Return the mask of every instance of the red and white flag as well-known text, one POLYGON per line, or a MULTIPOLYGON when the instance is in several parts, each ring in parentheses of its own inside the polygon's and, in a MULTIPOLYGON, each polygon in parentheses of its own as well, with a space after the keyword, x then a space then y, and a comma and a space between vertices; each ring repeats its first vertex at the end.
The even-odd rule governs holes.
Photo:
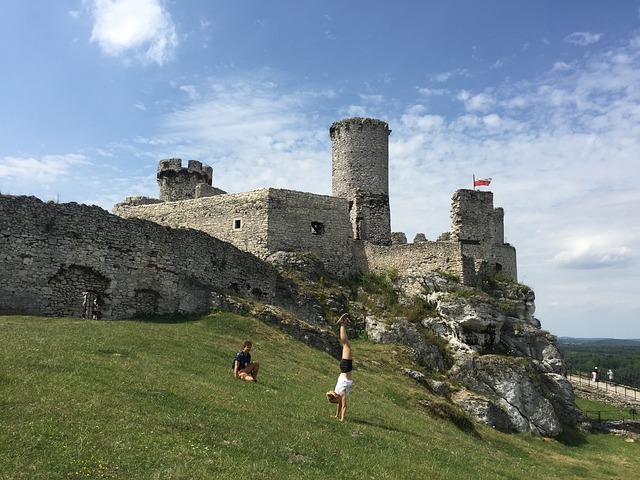
POLYGON ((476 178, 474 175, 474 187, 479 186, 489 186, 491 182, 492 178, 476 178))

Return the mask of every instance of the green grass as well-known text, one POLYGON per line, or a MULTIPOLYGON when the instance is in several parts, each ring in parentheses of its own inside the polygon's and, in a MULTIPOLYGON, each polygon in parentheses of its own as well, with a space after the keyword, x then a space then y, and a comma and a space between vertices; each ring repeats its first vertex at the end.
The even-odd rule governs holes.
MULTIPOLYGON (((591 421, 602 420, 625 421, 634 420, 634 416, 630 412, 630 407, 624 407, 603 403, 582 398, 577 398, 576 404, 587 416, 591 421)), ((640 416, 636 414, 635 419, 640 421, 640 416)))
POLYGON ((354 384, 344 425, 332 417, 334 410, 323 394, 336 384, 337 360, 290 338, 276 329, 252 319, 221 313, 190 321, 172 322, 104 322, 12 316, 0 317, 0 479, 58 479, 73 478, 156 479, 302 478, 323 479, 509 479, 634 478, 640 465, 639 446, 612 435, 567 434, 561 441, 522 435, 507 435, 483 426, 470 424, 399 371, 408 364, 407 355, 398 347, 354 340, 354 384), (230 363, 245 338, 254 341, 253 357, 262 364, 257 384, 232 379, 230 363))

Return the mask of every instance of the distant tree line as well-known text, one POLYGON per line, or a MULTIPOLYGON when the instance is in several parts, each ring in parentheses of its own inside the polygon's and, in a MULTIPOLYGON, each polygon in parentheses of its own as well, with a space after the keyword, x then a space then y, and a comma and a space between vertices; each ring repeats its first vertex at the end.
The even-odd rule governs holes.
POLYGON ((575 374, 588 374, 598 367, 601 371, 601 381, 607 380, 607 372, 610 369, 614 371, 614 382, 629 386, 640 388, 640 345, 600 345, 595 342, 580 344, 564 343, 559 341, 558 346, 569 369, 575 374))

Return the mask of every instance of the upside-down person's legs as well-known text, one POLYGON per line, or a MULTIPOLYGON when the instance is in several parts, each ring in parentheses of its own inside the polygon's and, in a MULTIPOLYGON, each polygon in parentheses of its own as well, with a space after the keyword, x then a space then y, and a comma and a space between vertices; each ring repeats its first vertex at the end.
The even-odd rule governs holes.
POLYGON ((342 344, 342 358, 347 360, 352 359, 352 354, 348 336, 347 333, 345 324, 340 324, 340 340, 342 344))

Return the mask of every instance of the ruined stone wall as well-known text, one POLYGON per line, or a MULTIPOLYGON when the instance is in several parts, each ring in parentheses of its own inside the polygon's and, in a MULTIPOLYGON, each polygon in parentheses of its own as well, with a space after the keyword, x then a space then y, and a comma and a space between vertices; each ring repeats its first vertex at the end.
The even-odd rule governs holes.
POLYGON ((440 270, 459 276, 462 281, 463 273, 463 257, 460 249, 460 245, 456 242, 440 242, 426 241, 415 243, 394 245, 387 247, 365 244, 363 248, 366 265, 360 265, 361 271, 386 271, 390 269, 396 269, 400 275, 418 275, 425 272, 440 270))
POLYGON ((484 245, 461 244, 462 252, 466 260, 464 271, 464 283, 471 286, 481 287, 483 278, 490 277, 500 271, 507 278, 517 282, 517 268, 516 249, 508 244, 488 246, 484 245))
POLYGON ((129 207, 125 202, 113 206, 113 213, 124 218, 140 218, 175 228, 193 228, 230 243, 241 249, 264 259, 269 255, 268 240, 268 188, 244 193, 220 195, 199 198, 191 200, 129 207))
POLYGON ((349 276, 353 270, 351 228, 348 217, 348 201, 344 199, 280 189, 263 189, 245 193, 220 195, 179 202, 170 202, 151 205, 132 206, 131 202, 126 201, 114 207, 113 213, 126 218, 137 217, 174 227, 188 227, 204 231, 210 235, 228 242, 263 259, 278 251, 294 252, 301 251, 312 252, 320 258, 328 271, 339 277, 349 276))
POLYGON ((271 252, 283 251, 290 252, 305 251, 317 255, 327 271, 338 277, 346 277, 354 274, 353 255, 353 242, 348 213, 349 204, 346 199, 317 195, 282 189, 269 189, 269 216, 268 247, 271 252))
POLYGON ((201 232, 189 229, 172 229, 150 222, 137 219, 123 219, 100 208, 70 203, 66 204, 44 203, 37 198, 0 195, 0 308, 17 310, 32 314, 113 319, 130 318, 138 314, 188 312, 205 312, 209 310, 213 292, 223 292, 274 303, 279 276, 274 268, 254 256, 201 232))

